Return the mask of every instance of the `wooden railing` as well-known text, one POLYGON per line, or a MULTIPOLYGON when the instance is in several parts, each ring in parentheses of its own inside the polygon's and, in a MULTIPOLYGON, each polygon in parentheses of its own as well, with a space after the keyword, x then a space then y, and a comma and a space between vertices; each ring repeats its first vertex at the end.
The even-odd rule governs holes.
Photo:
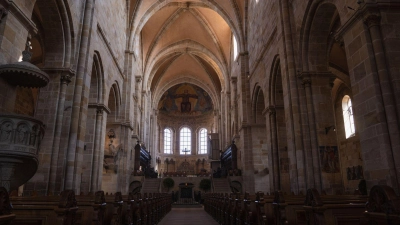
POLYGON ((135 159, 134 170, 133 175, 138 176, 145 176, 148 178, 157 178, 159 174, 155 172, 154 168, 151 167, 151 157, 150 152, 143 148, 138 142, 135 147, 135 159))
MULTIPOLYGON (((10 197, 9 201, 3 205, 12 206, 12 210, 0 212, 0 224, 8 219, 13 225, 30 224, 56 225, 60 224, 65 225, 76 225, 80 224, 85 225, 132 224, 150 225, 157 224, 171 209, 172 200, 170 194, 161 193, 149 194, 122 195, 119 191, 113 195, 104 195, 104 191, 99 191, 92 195, 83 195, 75 196, 74 191, 63 191, 60 196, 20 197, 10 197)), ((2 195, 0 190, 0 197, 2 195)))
POLYGON ((232 143, 221 155, 221 167, 225 169, 227 170, 225 171, 233 170, 237 169, 237 148, 234 142, 232 142, 232 143))
POLYGON ((360 195, 320 195, 316 189, 309 189, 306 195, 286 195, 281 192, 275 192, 273 196, 259 192, 254 195, 246 194, 225 194, 213 193, 205 194, 204 199, 204 208, 219 224, 251 225, 260 224, 274 224, 278 225, 285 224, 312 224, 316 225, 335 224, 358 224, 362 225, 373 224, 400 224, 400 199, 390 187, 386 186, 374 186, 371 190, 369 197, 360 195))

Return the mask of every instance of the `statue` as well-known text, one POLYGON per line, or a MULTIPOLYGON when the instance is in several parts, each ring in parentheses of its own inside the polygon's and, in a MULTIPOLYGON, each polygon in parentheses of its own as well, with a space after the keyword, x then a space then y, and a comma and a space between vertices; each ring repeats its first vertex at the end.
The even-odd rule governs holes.
POLYGON ((122 156, 123 150, 121 146, 121 144, 115 147, 111 142, 109 145, 108 152, 108 154, 105 154, 104 161, 104 167, 106 170, 110 168, 114 168, 114 172, 117 173, 118 169, 119 160, 122 156))
POLYGON ((27 142, 28 134, 29 133, 28 128, 26 124, 21 124, 20 126, 19 124, 17 131, 18 131, 17 142, 17 143, 21 144, 25 144, 27 142))
POLYGON ((10 122, 7 122, 3 123, 3 124, 0 129, 0 141, 6 141, 10 140, 12 131, 12 123, 10 122))

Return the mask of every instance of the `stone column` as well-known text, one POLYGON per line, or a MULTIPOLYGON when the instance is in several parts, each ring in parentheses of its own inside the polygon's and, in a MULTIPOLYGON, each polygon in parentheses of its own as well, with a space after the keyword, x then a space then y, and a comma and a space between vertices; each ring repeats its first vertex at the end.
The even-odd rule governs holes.
POLYGON ((269 106, 264 114, 268 114, 268 116, 270 118, 266 118, 270 125, 271 146, 272 150, 271 151, 271 156, 272 160, 270 160, 272 163, 271 168, 272 166, 272 172, 273 188, 275 189, 271 190, 271 194, 273 190, 274 191, 278 191, 281 189, 280 180, 279 159, 279 153, 277 136, 276 119, 276 113, 275 106, 269 106))
POLYGON ((308 121, 310 129, 311 149, 312 161, 311 166, 312 164, 311 170, 313 171, 314 177, 314 186, 317 190, 321 192, 322 190, 321 171, 319 161, 318 144, 318 140, 316 130, 315 118, 313 101, 311 91, 311 78, 308 76, 303 76, 302 83, 304 87, 306 95, 308 121))
POLYGON ((225 138, 226 132, 224 133, 224 131, 226 131, 226 110, 226 103, 227 99, 224 91, 221 91, 220 106, 220 115, 218 116, 224 115, 223 118, 225 119, 219 119, 218 124, 219 129, 217 130, 210 130, 207 132, 212 133, 218 132, 219 134, 219 139, 221 140, 225 140, 225 138), (225 134, 224 136, 223 133, 225 134))
POLYGON ((380 24, 381 18, 378 14, 370 13, 363 19, 368 28, 370 34, 376 67, 372 68, 376 70, 377 75, 376 79, 380 85, 381 99, 379 99, 385 110, 386 121, 387 125, 387 130, 389 141, 387 141, 388 147, 384 150, 387 157, 386 161, 388 164, 390 176, 393 176, 393 188, 399 191, 400 187, 400 143, 399 120, 397 116, 396 105, 394 99, 394 93, 392 88, 385 56, 385 51, 381 34, 380 24), (396 126, 391 124, 398 124, 396 126))
POLYGON ((138 128, 138 125, 140 125, 141 116, 140 109, 140 91, 139 93, 140 84, 142 80, 142 76, 140 75, 136 75, 135 78, 135 85, 133 97, 135 101, 134 102, 133 111, 134 125, 134 132, 137 136, 138 139, 141 138, 140 135, 138 128))
POLYGON ((77 70, 75 82, 75 86, 71 118, 71 125, 69 133, 69 139, 67 153, 67 158, 65 168, 64 185, 64 189, 76 189, 76 185, 75 185, 77 173, 75 166, 77 162, 75 161, 77 160, 76 153, 81 151, 79 150, 83 148, 83 141, 78 139, 79 128, 82 123, 80 113, 82 105, 82 98, 84 86, 84 80, 86 67, 88 58, 88 54, 90 33, 92 25, 92 16, 94 5, 94 0, 86 0, 82 30, 78 61, 77 65, 77 70))
POLYGON ((231 121, 232 123, 231 116, 231 110, 230 112, 231 106, 231 100, 230 102, 231 96, 231 94, 228 90, 226 93, 225 109, 225 113, 223 115, 227 116, 226 117, 226 123, 224 129, 224 130, 226 133, 225 137, 222 141, 222 143, 226 143, 229 141, 227 140, 231 140, 233 134, 231 132, 231 121))
POLYGON ((142 91, 141 100, 141 118, 140 122, 141 124, 140 129, 141 127, 140 137, 141 141, 147 146, 148 146, 148 143, 146 143, 146 129, 148 129, 148 127, 144 125, 146 125, 147 116, 146 118, 147 112, 147 93, 146 91, 142 91))
POLYGON ((11 179, 14 177, 14 173, 15 167, 14 169, 15 164, 9 163, 1 163, 0 172, 1 186, 5 188, 9 193, 10 191, 11 183, 11 179))
POLYGON ((231 115, 233 110, 233 116, 232 116, 235 123, 232 136, 234 135, 238 135, 238 103, 237 99, 238 95, 237 88, 237 77, 231 77, 231 86, 233 90, 232 101, 232 106, 231 115))
POLYGON ((60 145, 61 135, 63 124, 63 119, 65 103, 65 98, 67 86, 71 81, 71 74, 68 72, 64 72, 60 79, 60 92, 58 100, 57 114, 55 124, 55 128, 53 144, 52 148, 51 161, 48 184, 47 192, 50 193, 55 194, 56 191, 63 191, 61 190, 55 190, 56 183, 56 179, 57 175, 58 159, 60 149, 60 145))
POLYGON ((310 163, 307 163, 309 169, 313 170, 311 171, 313 172, 309 174, 314 174, 314 186, 320 193, 322 190, 322 185, 320 165, 319 161, 318 142, 316 130, 316 126, 315 119, 313 102, 311 90, 311 80, 310 76, 303 76, 302 79, 302 83, 305 89, 306 98, 307 106, 307 112, 309 124, 310 130, 309 128, 310 133, 311 145, 311 152, 312 156, 311 169, 310 167, 310 163))
POLYGON ((160 153, 160 146, 157 141, 161 140, 160 139, 160 132, 158 128, 158 110, 153 110, 154 114, 153 121, 153 129, 152 134, 155 134, 155 137, 151 136, 153 135, 150 136, 154 138, 150 141, 153 143, 154 153, 160 153))
POLYGON ((102 127, 103 121, 103 109, 102 107, 98 107, 96 113, 96 119, 95 130, 94 143, 93 150, 92 155, 93 153, 92 166, 91 183, 90 188, 90 192, 94 192, 98 191, 99 187, 98 186, 99 184, 98 179, 100 171, 99 161, 100 159, 100 151, 101 139, 102 137, 100 135, 102 127))
POLYGON ((214 124, 215 131, 214 129, 213 133, 220 133, 220 130, 218 124, 219 126, 219 116, 220 118, 219 112, 218 110, 214 110, 214 122, 215 126, 214 124))
MULTIPOLYGON (((300 191, 306 192, 305 186, 306 182, 305 175, 305 169, 303 164, 304 156, 303 158, 304 150, 302 132, 301 126, 299 96, 298 85, 296 77, 296 65, 294 53, 291 18, 288 0, 279 1, 280 9, 280 18, 282 23, 283 43, 284 54, 287 56, 282 62, 284 70, 282 78, 284 83, 286 83, 286 89, 288 96, 285 100, 285 112, 288 118, 287 125, 288 129, 287 133, 288 143, 288 153, 290 161, 290 176, 291 188, 296 194, 300 191)), ((284 92, 285 90, 285 84, 284 86, 284 92)))

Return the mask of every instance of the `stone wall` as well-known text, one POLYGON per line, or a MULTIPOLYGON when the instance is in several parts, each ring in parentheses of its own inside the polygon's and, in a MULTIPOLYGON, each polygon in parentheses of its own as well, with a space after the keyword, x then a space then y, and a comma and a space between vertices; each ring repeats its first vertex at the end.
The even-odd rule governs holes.
POLYGON ((254 162, 254 170, 255 190, 262 191, 266 193, 270 191, 270 187, 269 178, 270 180, 269 172, 272 168, 268 164, 268 159, 267 146, 268 144, 266 140, 266 131, 265 124, 256 125, 252 126, 252 142, 254 162))

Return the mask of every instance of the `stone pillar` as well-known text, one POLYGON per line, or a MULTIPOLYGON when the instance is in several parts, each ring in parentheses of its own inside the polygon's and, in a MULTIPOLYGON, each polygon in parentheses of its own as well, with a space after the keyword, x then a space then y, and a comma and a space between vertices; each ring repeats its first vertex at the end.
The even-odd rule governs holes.
POLYGON ((99 167, 98 168, 98 172, 97 185, 98 189, 101 189, 102 187, 102 176, 103 172, 104 156, 106 136, 107 130, 106 132, 107 122, 107 116, 110 112, 107 108, 103 108, 108 110, 103 110, 103 111, 101 123, 102 126, 100 128, 100 140, 98 160, 99 167))
POLYGON ((100 154, 101 138, 102 138, 100 135, 102 127, 103 121, 103 109, 102 107, 98 107, 96 111, 96 117, 95 130, 94 143, 93 150, 92 155, 93 153, 92 166, 91 183, 90 188, 90 192, 93 192, 98 191, 99 187, 99 179, 98 181, 100 171, 100 167, 99 162, 100 158, 100 154))
POLYGON ((302 131, 300 121, 300 110, 298 84, 296 77, 296 64, 294 54, 291 19, 288 0, 279 1, 280 9, 280 18, 283 26, 282 27, 284 37, 283 39, 283 48, 284 50, 283 55, 287 55, 282 62, 284 69, 282 75, 282 80, 284 84, 284 90, 288 95, 285 100, 285 109, 286 117, 289 118, 287 122, 288 153, 290 161, 290 178, 291 188, 293 192, 297 193, 300 191, 306 192, 305 186, 306 182, 305 175, 305 170, 303 162, 304 160, 304 150, 302 138, 302 131))
POLYGON ((140 125, 141 118, 141 114, 140 107, 141 107, 140 102, 140 93, 139 88, 140 90, 140 84, 142 80, 142 76, 140 75, 136 75, 135 78, 135 85, 133 97, 135 101, 134 104, 133 108, 134 128, 134 132, 137 136, 138 140, 140 137, 141 139, 140 134, 138 129, 138 125, 140 125))
MULTIPOLYGON (((5 188, 9 193, 10 191, 11 183, 11 179, 14 177, 15 163, 1 163, 0 172, 1 186, 5 188)), ((18 159, 17 161, 19 161, 18 159)))
POLYGON ((381 34, 380 24, 381 16, 374 13, 370 13, 364 18, 364 22, 368 27, 372 45, 376 67, 373 68, 377 74, 376 79, 379 83, 381 96, 380 102, 383 106, 386 118, 385 118, 387 125, 387 130, 389 141, 386 142, 388 146, 384 151, 387 158, 386 162, 388 165, 391 178, 392 176, 393 188, 398 191, 400 190, 400 143, 399 120, 397 116, 396 105, 394 99, 394 93, 392 88, 385 56, 385 51, 381 34), (398 124, 396 126, 391 124, 398 124))
MULTIPOLYGON (((240 76, 238 82, 238 91, 240 91, 240 94, 234 96, 234 100, 237 101, 235 108, 236 108, 235 112, 237 113, 236 117, 238 122, 236 125, 238 135, 240 132, 240 140, 238 140, 238 148, 240 153, 241 151, 243 178, 244 185, 244 189, 248 192, 255 192, 254 163, 253 157, 252 136, 252 128, 249 123, 251 115, 251 107, 250 86, 248 77, 249 71, 248 65, 249 59, 249 54, 246 50, 245 52, 240 53, 240 63, 241 71, 240 76), (241 115, 237 115, 240 110, 241 115)), ((234 85, 236 86, 235 80, 232 80, 234 85)), ((234 92, 236 91, 234 87, 234 92)))
POLYGON ((80 173, 75 168, 77 158, 76 155, 83 147, 83 140, 79 140, 78 133, 80 132, 79 127, 83 125, 81 119, 80 113, 82 105, 82 98, 84 86, 84 80, 86 67, 88 58, 88 54, 90 33, 92 25, 92 16, 94 4, 94 0, 87 0, 85 7, 81 38, 81 41, 77 66, 77 70, 75 82, 75 86, 72 109, 71 120, 71 125, 69 134, 69 139, 67 153, 67 158, 65 168, 64 185, 64 189, 77 189, 75 184, 77 179, 76 175, 80 173))
POLYGON ((320 192, 322 191, 322 187, 321 172, 319 159, 318 144, 318 139, 316 131, 316 125, 314 112, 314 108, 311 89, 311 78, 308 76, 302 76, 302 83, 304 87, 306 96, 307 108, 308 121, 311 143, 311 156, 312 161, 307 164, 307 168, 311 170, 313 175, 314 180, 313 187, 316 188, 320 192))
POLYGON ((218 110, 214 110, 214 125, 215 123, 214 128, 215 128, 214 131, 211 132, 215 133, 220 133, 220 130, 218 124, 219 126, 219 121, 220 115, 218 110))
POLYGON ((265 114, 269 117, 265 119, 270 122, 269 123, 270 127, 271 145, 271 152, 270 156, 272 160, 270 160, 272 169, 272 179, 273 185, 270 186, 274 188, 270 191, 273 193, 272 191, 278 191, 281 189, 280 180, 279 159, 279 153, 277 136, 276 121, 276 111, 274 106, 269 106, 266 111, 265 114))
POLYGON ((221 143, 226 143, 231 139, 233 135, 231 132, 231 125, 232 121, 231 116, 232 118, 231 109, 231 100, 230 102, 231 96, 231 92, 227 91, 226 93, 225 104, 225 112, 226 113, 222 114, 226 116, 225 125, 223 131, 225 131, 225 138, 221 141, 224 141, 221 143))
MULTIPOLYGON (((231 135, 238 135, 238 119, 239 121, 238 114, 238 101, 237 96, 238 98, 237 85, 237 77, 231 77, 231 86, 233 90, 232 101, 231 114, 233 118, 234 124, 233 130, 231 135)), ((228 128, 231 129, 231 126, 228 128)))
MULTIPOLYGON (((153 110, 154 114, 153 121, 153 126, 152 124, 153 130, 151 134, 155 134, 155 136, 149 135, 153 138, 149 141, 153 143, 154 143, 153 145, 154 151, 154 153, 159 153, 161 152, 160 150, 160 146, 158 142, 159 141, 161 137, 160 136, 160 132, 158 126, 158 110, 153 110)), ((155 158, 156 154, 154 156, 155 158)))
POLYGON ((146 129, 148 129, 147 125, 146 127, 147 113, 147 93, 146 91, 142 91, 141 100, 141 118, 140 122, 141 124, 140 129, 141 127, 140 136, 141 140, 147 147, 148 145, 148 143, 146 143, 146 129))
POLYGON ((221 118, 221 115, 223 115, 222 119, 219 119, 218 124, 219 129, 217 130, 210 130, 207 132, 212 133, 216 132, 219 133, 219 139, 223 141, 227 138, 225 137, 226 133, 226 103, 227 99, 224 91, 221 91, 220 109, 220 113, 219 118, 221 118))
POLYGON ((67 72, 64 72, 60 79, 60 93, 58 98, 58 102, 57 113, 55 124, 55 128, 53 144, 51 158, 51 163, 50 167, 48 185, 47 192, 53 194, 63 190, 55 190, 56 186, 56 177, 62 174, 57 174, 58 160, 59 153, 60 149, 60 145, 61 135, 63 124, 63 119, 65 103, 65 98, 67 86, 71 81, 71 74, 67 72))

